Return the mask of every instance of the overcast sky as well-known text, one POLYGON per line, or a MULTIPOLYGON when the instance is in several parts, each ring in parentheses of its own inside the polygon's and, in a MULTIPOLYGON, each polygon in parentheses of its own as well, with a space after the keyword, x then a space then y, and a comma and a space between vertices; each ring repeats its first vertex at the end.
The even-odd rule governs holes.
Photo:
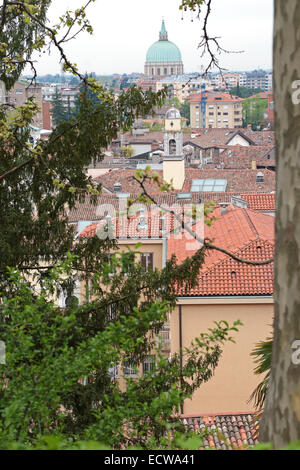
MULTIPOLYGON (((158 38, 162 17, 164 17, 170 41, 175 42, 181 51, 185 72, 200 71, 201 64, 205 64, 197 48, 201 32, 201 22, 195 18, 191 23, 191 15, 188 11, 181 20, 182 14, 179 10, 180 0, 98 0, 88 8, 88 14, 94 29, 93 37, 85 33, 64 47, 72 61, 77 63, 81 72, 93 72, 100 74, 143 72, 145 59, 147 50, 158 38)), ((210 34, 222 37, 220 41, 223 47, 228 50, 244 50, 242 54, 225 54, 220 57, 221 65, 231 70, 251 70, 257 68, 272 68, 272 60, 273 0, 213 0, 213 10, 209 25, 210 34)), ((49 15, 51 24, 55 24, 60 14, 67 9, 74 9, 83 4, 85 0, 53 0, 49 15)), ((50 56, 45 53, 38 61, 38 74, 55 73, 61 72, 57 54, 53 51, 50 56)))

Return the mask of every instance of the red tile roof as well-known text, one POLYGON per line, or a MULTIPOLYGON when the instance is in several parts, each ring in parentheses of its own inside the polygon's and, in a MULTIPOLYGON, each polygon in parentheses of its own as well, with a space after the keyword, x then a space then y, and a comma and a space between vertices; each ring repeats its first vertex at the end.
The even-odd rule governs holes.
POLYGON ((271 145, 275 146, 275 131, 270 130, 256 131, 251 131, 253 130, 247 128, 243 128, 242 131, 245 135, 255 142, 256 145, 271 145))
MULTIPOLYGON (((210 226, 204 225, 204 237, 213 240, 213 244, 222 248, 234 254, 238 257, 252 261, 263 261, 273 257, 274 247, 274 217, 264 214, 247 209, 241 209, 230 205, 226 214, 221 215, 219 207, 213 214, 217 219, 210 226)), ((224 253, 214 250, 206 250, 205 262, 201 270, 197 287, 189 291, 188 296, 214 296, 257 295, 273 295, 273 263, 265 265, 253 265, 237 262, 224 253)), ((179 239, 172 234, 168 241, 168 257, 175 254, 179 263, 191 256, 197 250, 188 248, 191 241, 183 237, 179 239)))
POLYGON ((219 155, 212 153, 212 161, 204 166, 206 167, 220 165, 225 169, 252 169, 252 161, 256 162, 257 167, 274 167, 276 166, 274 150, 274 145, 254 146, 245 146, 237 145, 235 146, 225 146, 224 151, 220 151, 219 155))
POLYGON ((197 129, 196 133, 196 137, 189 139, 189 143, 194 144, 202 148, 211 148, 221 146, 228 145, 230 142, 237 134, 244 138, 250 145, 255 145, 255 141, 251 139, 251 137, 243 131, 246 129, 215 128, 211 128, 207 129, 197 129))
MULTIPOLYGON (((214 102, 218 103, 219 102, 240 102, 245 101, 241 98, 236 96, 233 96, 227 93, 214 93, 206 92, 206 98, 208 103, 214 102)), ((201 101, 201 93, 196 93, 198 94, 193 94, 191 98, 188 100, 192 103, 197 103, 201 101)))
POLYGON ((241 194, 241 197, 246 200, 248 204, 248 208, 258 211, 275 211, 276 207, 276 194, 274 193, 270 193, 268 194, 241 194))
MULTIPOLYGON (((133 195, 139 194, 141 191, 141 187, 133 178, 136 172, 136 169, 117 169, 95 178, 94 181, 100 183, 104 187, 113 193, 114 185, 116 183, 120 183, 122 187, 121 193, 129 193, 133 195)), ((150 193, 153 194, 161 193, 156 183, 148 183, 144 185, 150 193)), ((153 170, 149 172, 152 176, 153 173, 158 174, 162 179, 162 170, 153 170)))
POLYGON ((217 450, 237 450, 246 449, 256 444, 257 444, 257 435, 258 421, 255 414, 251 413, 236 413, 232 414, 227 414, 194 416, 184 415, 181 416, 181 421, 185 426, 187 431, 198 432, 205 431, 208 435, 203 440, 203 446, 201 449, 213 448, 217 450))
MULTIPOLYGON (((252 261, 263 261, 273 257, 274 247, 274 217, 248 209, 243 209, 229 206, 226 214, 221 215, 221 209, 217 208, 213 213, 216 219, 211 226, 204 225, 204 237, 213 240, 213 244, 222 248, 234 254, 240 258, 252 261)), ((187 293, 182 290, 178 295, 189 296, 236 296, 243 295, 250 296, 273 295, 273 263, 262 265, 250 265, 238 262, 234 260, 226 254, 216 250, 206 249, 205 262, 200 271, 198 285, 187 293)), ((112 223, 115 228, 115 238, 162 238, 163 234, 160 225, 160 212, 157 208, 152 214, 145 214, 147 225, 145 229, 137 228, 140 221, 139 215, 120 221, 113 218, 112 223)), ((183 262, 188 257, 192 256, 199 247, 195 246, 194 241, 184 233, 181 239, 177 234, 172 233, 168 240, 168 259, 174 254, 179 262, 183 262)), ((87 227, 80 233, 79 238, 86 238, 95 236, 99 228, 105 225, 107 221, 103 220, 87 227)), ((174 221, 172 216, 170 230, 174 229, 174 221)), ((197 224, 193 229, 199 228, 197 224)))
MULTIPOLYGON (((182 189, 171 192, 175 194, 182 192, 186 193, 190 192, 193 179, 224 179, 228 182, 226 191, 233 193, 247 192, 252 193, 265 193, 275 191, 276 181, 276 176, 274 172, 266 169, 260 169, 264 176, 264 182, 260 183, 256 183, 257 170, 246 169, 232 170, 226 169, 222 170, 218 169, 197 169, 187 168, 185 174, 185 180, 182 189)), ((94 179, 113 194, 114 183, 120 183, 122 187, 121 193, 130 193, 131 196, 141 193, 141 187, 137 182, 133 180, 136 170, 132 169, 116 169, 109 172, 94 179)), ((148 182, 145 186, 150 194, 162 195, 162 193, 155 182, 148 182)), ((163 179, 163 174, 162 170, 152 170, 150 174, 156 173, 163 179)))
MULTIPOLYGON (((160 217, 162 212, 156 208, 151 211, 142 215, 145 217, 146 227, 142 229, 139 224, 141 220, 139 214, 129 217, 121 217, 112 218, 111 222, 114 230, 114 238, 128 238, 132 239, 147 238, 163 238, 165 231, 161 230, 160 217)), ((88 238, 96 236, 98 231, 107 224, 106 219, 103 219, 98 222, 92 224, 88 226, 79 234, 79 238, 88 238)), ((168 232, 174 229, 174 220, 173 216, 170 216, 170 226, 165 226, 168 232)), ((179 223, 175 221, 175 225, 179 225, 179 223)))
MULTIPOLYGON (((270 211, 275 212, 275 203, 276 197, 275 193, 251 193, 237 192, 233 193, 213 192, 201 192, 199 193, 191 193, 191 199, 181 200, 177 200, 177 193, 166 193, 156 194, 155 197, 156 202, 161 205, 166 204, 170 206, 175 204, 179 204, 183 205, 188 204, 198 204, 200 198, 202 203, 213 203, 218 204, 227 202, 231 204, 233 196, 239 196, 248 203, 248 208, 258 211, 270 211)), ((77 202, 75 207, 68 212, 68 219, 70 223, 77 222, 81 220, 90 221, 95 221, 100 220, 103 216, 103 214, 99 215, 98 208, 104 205, 111 205, 116 211, 116 212, 120 210, 120 199, 114 194, 109 194, 102 190, 102 195, 97 198, 94 205, 91 201, 91 199, 88 195, 83 202, 77 202)), ((147 210, 150 210, 150 204, 146 204, 147 210)), ((122 201, 122 210, 124 207, 122 201)))
POLYGON ((276 176, 274 172, 266 169, 260 169, 264 176, 264 183, 257 183, 256 180, 258 170, 246 169, 222 169, 224 170, 216 169, 194 169, 188 168, 186 171, 186 175, 184 185, 181 191, 185 193, 190 191, 193 179, 224 179, 228 181, 226 192, 237 193, 245 192, 258 193, 266 193, 275 191, 276 183, 276 176))

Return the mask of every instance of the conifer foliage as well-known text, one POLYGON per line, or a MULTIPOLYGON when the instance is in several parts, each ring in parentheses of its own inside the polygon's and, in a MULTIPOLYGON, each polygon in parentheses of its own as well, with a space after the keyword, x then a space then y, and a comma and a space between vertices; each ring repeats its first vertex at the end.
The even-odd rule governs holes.
POLYGON ((82 76, 75 65, 68 60, 63 48, 66 41, 80 29, 91 33, 92 29, 86 17, 86 7, 66 12, 52 29, 46 20, 50 1, 6 1, 0 6, 1 38, 0 56, 2 81, 8 91, 29 63, 33 68, 32 54, 50 45, 59 51, 64 69, 80 79, 82 85, 76 115, 63 121, 63 110, 58 98, 54 112, 56 125, 48 140, 31 143, 31 124, 38 107, 32 97, 20 108, 3 103, 0 107, 0 338, 6 344, 6 363, 0 365, 0 446, 8 449, 13 441, 33 446, 42 435, 59 434, 71 440, 83 438, 95 439, 114 447, 132 444, 144 447, 167 446, 166 431, 176 432, 178 421, 174 418, 184 400, 200 385, 211 377, 220 357, 224 341, 231 340, 231 331, 236 331, 238 325, 218 324, 207 334, 195 332, 198 339, 186 350, 168 359, 161 353, 159 332, 176 302, 176 289, 187 289, 196 284, 199 270, 204 260, 204 248, 178 266, 173 257, 161 271, 144 268, 139 261, 139 246, 134 251, 135 263, 131 253, 119 253, 114 240, 101 240, 97 237, 74 242, 74 229, 68 222, 66 210, 88 196, 96 201, 99 190, 86 174, 85 168, 99 157, 120 129, 130 129, 136 117, 148 114, 166 98, 165 92, 144 92, 133 86, 124 91, 117 100, 91 77, 82 76), (154 351, 157 357, 155 367, 136 379, 126 378, 127 386, 123 389, 110 372, 118 368, 120 375, 130 363, 139 368, 147 356, 154 351), (61 291, 67 295, 68 301, 62 310, 54 300, 61 291), (79 306, 74 295, 74 286, 80 284, 82 293, 79 306))

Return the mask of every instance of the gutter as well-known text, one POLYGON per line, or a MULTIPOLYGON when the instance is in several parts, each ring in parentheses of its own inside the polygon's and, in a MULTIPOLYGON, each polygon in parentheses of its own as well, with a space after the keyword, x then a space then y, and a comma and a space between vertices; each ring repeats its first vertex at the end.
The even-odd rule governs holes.
MULTIPOLYGON (((182 305, 179 305, 179 341, 180 359, 180 379, 181 387, 182 389, 182 384, 183 382, 182 377, 183 365, 182 346, 182 305)), ((184 404, 183 402, 180 406, 180 409, 182 415, 184 412, 184 404)))

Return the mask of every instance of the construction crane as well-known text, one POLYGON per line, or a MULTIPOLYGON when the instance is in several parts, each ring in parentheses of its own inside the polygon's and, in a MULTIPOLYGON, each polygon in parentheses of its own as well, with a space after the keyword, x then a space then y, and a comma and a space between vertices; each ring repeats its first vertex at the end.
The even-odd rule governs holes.
POLYGON ((201 97, 200 116, 201 114, 200 121, 200 127, 202 128, 206 128, 206 107, 207 101, 206 86, 207 85, 203 84, 201 86, 201 97))

